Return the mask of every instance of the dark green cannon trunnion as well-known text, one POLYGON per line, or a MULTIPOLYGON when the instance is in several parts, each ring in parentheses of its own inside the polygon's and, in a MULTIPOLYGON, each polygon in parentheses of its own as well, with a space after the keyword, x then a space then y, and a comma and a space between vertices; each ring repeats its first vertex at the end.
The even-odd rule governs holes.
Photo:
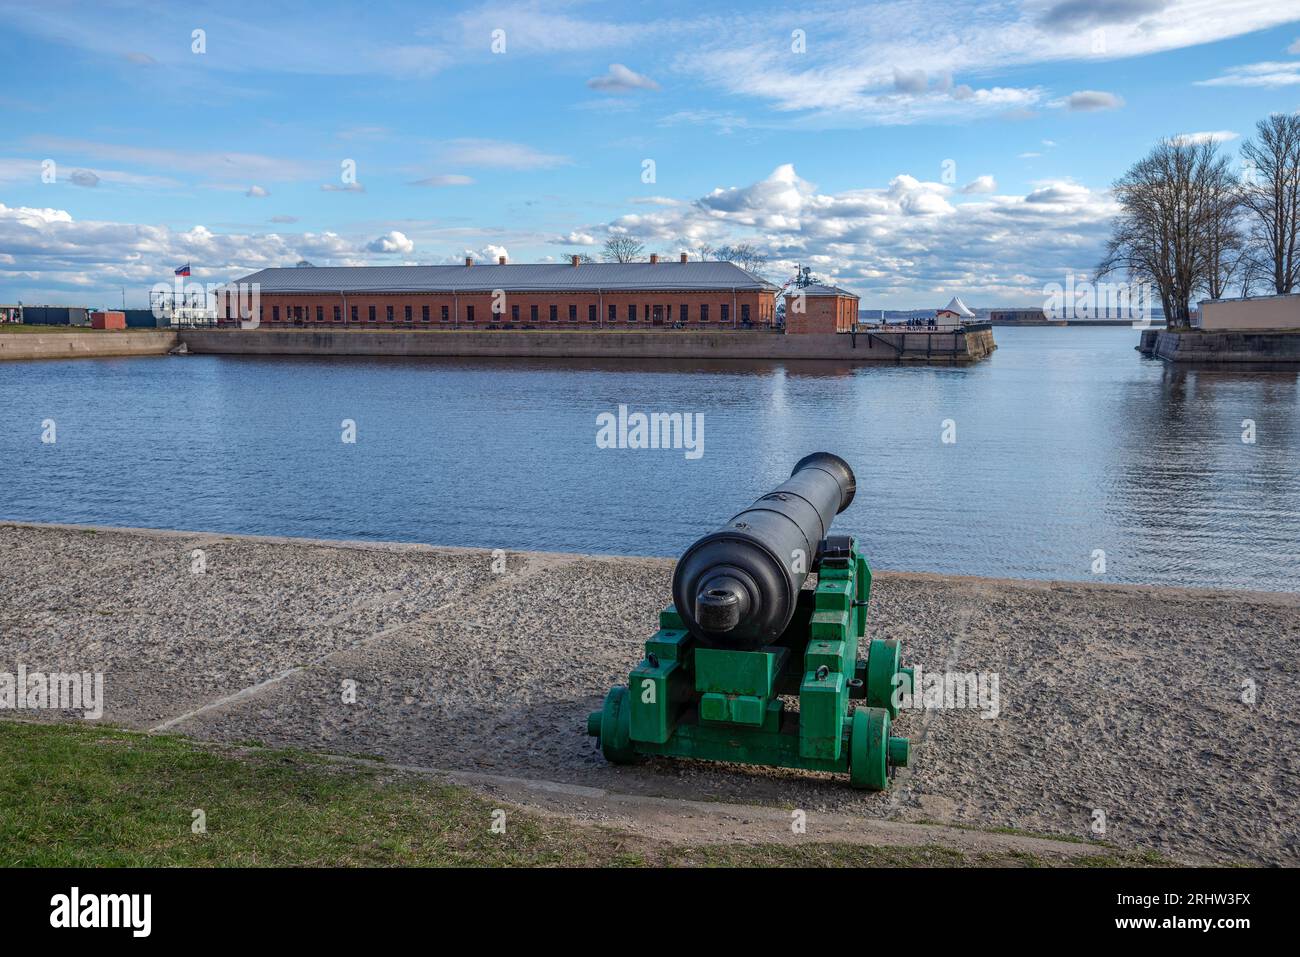
POLYGON ((603 753, 612 763, 629 763, 646 754, 847 773, 854 788, 885 789, 894 769, 909 763, 909 739, 890 735, 900 696, 911 691, 912 669, 902 668, 898 641, 872 639, 859 659, 859 640, 864 637, 872 573, 852 537, 826 535, 834 515, 851 503, 855 484, 848 466, 835 456, 822 452, 801 461, 789 481, 686 551, 674 576, 674 603, 660 613, 659 629, 645 645, 645 656, 630 673, 628 683, 611 689, 602 709, 588 716, 588 733, 598 738, 603 753), (799 696, 799 710, 785 710, 781 696, 799 696), (810 571, 817 574, 816 589, 801 588, 810 571))

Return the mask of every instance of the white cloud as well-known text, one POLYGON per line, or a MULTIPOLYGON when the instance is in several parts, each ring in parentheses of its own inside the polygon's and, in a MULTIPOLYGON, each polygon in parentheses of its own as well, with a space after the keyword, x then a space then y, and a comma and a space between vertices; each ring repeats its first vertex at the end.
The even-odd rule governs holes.
POLYGON ((1108 92, 1091 90, 1075 91, 1064 98, 1052 101, 1048 105, 1054 107, 1063 107, 1071 111, 1094 111, 1114 109, 1124 106, 1124 100, 1120 96, 1108 92))
POLYGON ((309 174, 309 167, 297 160, 288 160, 257 153, 211 150, 189 150, 172 148, 139 146, 57 136, 40 135, 24 138, 23 145, 53 159, 62 164, 86 160, 128 164, 165 171, 169 174, 185 173, 220 180, 239 179, 255 182, 279 181, 300 179, 309 174))
MULTIPOLYGON (((791 56, 785 45, 772 42, 770 16, 756 12, 749 18, 728 21, 701 35, 707 40, 684 47, 676 66, 731 94, 759 98, 778 111, 809 111, 821 126, 963 120, 1033 107, 1045 94, 1036 88, 975 88, 971 78, 997 75, 1013 63, 1018 70, 1048 63, 1129 58, 1205 44, 1273 27, 1295 19, 1294 0, 1251 0, 1247 3, 1224 3, 1220 0, 1068 0, 1062 3, 956 3, 943 0, 873 4, 869 17, 855 4, 817 6, 801 10, 800 26, 819 39, 803 56, 791 56), (950 90, 927 89, 923 94, 900 95, 896 78, 937 59, 961 82, 950 90), (1104 29, 1104 49, 1094 49, 1094 29, 1104 29)), ((902 87, 919 87, 914 79, 902 87)))
POLYGON ((388 233, 373 240, 364 247, 365 251, 376 253, 399 253, 407 256, 414 251, 415 245, 405 234, 394 229, 388 233))
POLYGON ((409 185, 429 187, 443 187, 467 185, 475 183, 471 177, 461 174, 435 174, 428 177, 414 181, 409 185))
POLYGON ((1160 12, 1170 5, 1170 0, 1061 0, 1046 10, 1040 21, 1047 27, 1071 30, 1137 21, 1147 16, 1160 12))
POLYGON ((578 231, 573 231, 565 235, 558 236, 548 241, 552 244, 559 245, 595 246, 597 242, 596 238, 589 233, 578 231))
POLYGON ((1187 144, 1197 144, 1205 142, 1214 142, 1218 143, 1231 141, 1239 138, 1240 134, 1233 131, 1222 130, 1216 131, 1203 131, 1179 134, 1172 138, 1177 142, 1187 144))
POLYGON ((547 169, 569 164, 571 160, 565 156, 546 153, 525 144, 490 139, 462 138, 451 140, 442 150, 441 155, 448 162, 456 165, 524 170, 547 169))
POLYGON ((1232 67, 1219 76, 1211 79, 1196 81, 1195 85, 1204 86, 1251 87, 1279 87, 1300 84, 1300 61, 1283 62, 1268 61, 1258 63, 1232 67))
MULTIPOLYGON (((1109 194, 1066 181, 1042 181, 1025 197, 958 191, 949 186, 900 173, 886 185, 824 194, 785 163, 762 180, 745 186, 719 187, 692 201, 624 215, 607 222, 585 226, 581 231, 596 236, 613 233, 630 233, 652 247, 692 249, 704 244, 751 242, 770 256, 770 276, 786 278, 798 261, 858 292, 871 305, 925 306, 945 289, 944 301, 956 291, 990 303, 1009 303, 1038 297, 1045 282, 1064 281, 1065 271, 1090 271, 1100 258, 1115 207, 1109 194)), ((995 190, 991 176, 973 182, 995 190)))
POLYGON ((893 87, 896 92, 910 94, 922 93, 926 91, 928 84, 927 74, 924 69, 908 70, 895 67, 893 73, 893 87))
POLYGON ((1300 55, 1300 37, 1294 41, 1286 48, 1286 52, 1291 55, 1300 55))
POLYGON ((995 178, 991 175, 982 175, 964 186, 961 191, 964 194, 988 194, 995 193, 997 189, 997 184, 995 178))
POLYGON ((245 196, 253 198, 261 198, 269 196, 270 192, 265 188, 259 185, 254 184, 246 191, 245 196))
POLYGON ((624 92, 634 90, 660 90, 659 84, 647 76, 638 73, 620 63, 614 63, 609 66, 607 73, 600 76, 591 78, 587 82, 587 86, 592 89, 611 92, 624 92))
POLYGON ((438 260, 435 264, 446 264, 463 265, 466 258, 472 259, 475 264, 496 264, 500 258, 504 256, 509 263, 509 255, 505 246, 494 244, 488 244, 478 249, 465 248, 460 255, 449 255, 438 260))
POLYGON ((147 306, 148 289, 158 281, 170 282, 176 263, 192 262, 195 282, 225 281, 268 266, 287 266, 303 259, 336 265, 359 265, 368 261, 357 253, 356 243, 331 232, 284 235, 273 233, 247 234, 216 233, 201 224, 186 230, 111 221, 75 220, 68 211, 55 208, 9 207, 0 202, 0 246, 10 258, 0 259, 0 285, 6 297, 90 305, 120 301, 120 286, 125 286, 129 305, 147 306))

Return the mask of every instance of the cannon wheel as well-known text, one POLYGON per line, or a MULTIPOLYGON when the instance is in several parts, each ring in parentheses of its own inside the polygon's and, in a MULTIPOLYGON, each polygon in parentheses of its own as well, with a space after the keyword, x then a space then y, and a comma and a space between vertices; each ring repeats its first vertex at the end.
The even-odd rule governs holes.
POLYGON ((871 707, 885 709, 891 718, 897 717, 897 708, 894 701, 895 684, 894 677, 900 671, 901 661, 900 643, 895 639, 873 639, 869 642, 866 675, 865 701, 871 707))
POLYGON ((889 739, 890 720, 889 713, 884 708, 860 707, 853 714, 850 737, 850 783, 854 788, 877 791, 887 787, 887 750, 889 739))
POLYGON ((600 744, 603 754, 609 762, 616 764, 631 764, 637 756, 631 745, 630 738, 630 714, 628 689, 624 686, 615 686, 607 694, 601 715, 600 732, 600 744))

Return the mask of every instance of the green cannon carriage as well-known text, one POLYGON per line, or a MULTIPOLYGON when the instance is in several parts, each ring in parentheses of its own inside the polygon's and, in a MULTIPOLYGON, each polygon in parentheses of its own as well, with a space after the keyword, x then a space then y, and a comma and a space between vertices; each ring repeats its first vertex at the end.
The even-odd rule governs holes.
POLYGON ((844 773, 855 788, 885 789, 895 768, 909 764, 909 739, 890 734, 900 697, 911 690, 912 670, 902 667, 898 641, 872 639, 859 659, 860 639, 864 638, 872 574, 853 537, 828 535, 833 517, 851 503, 857 485, 847 462, 826 452, 801 459, 786 482, 685 551, 674 573, 672 603, 659 614, 659 630, 646 642, 644 658, 630 671, 628 683, 610 689, 602 709, 589 715, 588 728, 609 761, 623 765, 648 754, 844 773), (799 710, 788 710, 780 697, 798 695, 799 710), (818 575, 815 589, 803 588, 810 573, 818 575))

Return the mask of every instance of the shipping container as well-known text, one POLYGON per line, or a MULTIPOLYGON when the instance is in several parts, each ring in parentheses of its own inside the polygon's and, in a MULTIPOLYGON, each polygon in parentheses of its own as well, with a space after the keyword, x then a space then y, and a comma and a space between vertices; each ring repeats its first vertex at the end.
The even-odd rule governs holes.
POLYGON ((128 309, 124 311, 127 328, 155 328, 163 324, 154 314, 151 309, 128 309))
POLYGON ((90 313, 91 325, 93 329, 110 330, 121 330, 126 328, 125 314, 121 311, 96 311, 90 313))

